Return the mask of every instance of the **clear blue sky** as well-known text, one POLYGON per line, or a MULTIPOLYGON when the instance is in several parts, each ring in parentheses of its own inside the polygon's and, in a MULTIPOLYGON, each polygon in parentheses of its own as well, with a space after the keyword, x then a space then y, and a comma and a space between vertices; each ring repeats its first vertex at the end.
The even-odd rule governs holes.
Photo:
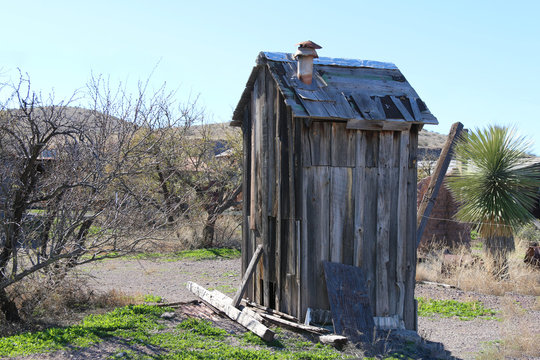
POLYGON ((86 83, 91 73, 108 75, 114 81, 127 82, 134 86, 139 79, 146 79, 159 62, 152 79, 154 86, 165 81, 171 89, 179 89, 180 102, 190 94, 200 94, 200 102, 214 121, 228 121, 244 87, 258 52, 262 50, 286 52, 294 52, 296 42, 310 39, 322 45, 319 56, 353 58, 395 62, 441 124, 427 129, 446 134, 453 122, 460 121, 470 128, 492 124, 515 125, 519 131, 535 141, 533 153, 540 154, 540 1, 389 1, 184 1, 162 0, 24 1, 1 0, 0 81, 17 78, 17 67, 30 75, 35 88, 47 92, 54 88, 57 97, 65 97, 86 83))

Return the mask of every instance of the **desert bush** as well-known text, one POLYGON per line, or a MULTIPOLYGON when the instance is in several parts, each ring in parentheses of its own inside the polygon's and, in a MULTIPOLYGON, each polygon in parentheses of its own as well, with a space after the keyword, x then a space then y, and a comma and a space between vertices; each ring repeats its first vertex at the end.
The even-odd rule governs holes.
POLYGON ((532 223, 530 223, 520 228, 522 229, 517 232, 516 236, 518 240, 526 242, 527 244, 532 243, 540 243, 540 229, 539 229, 532 223))

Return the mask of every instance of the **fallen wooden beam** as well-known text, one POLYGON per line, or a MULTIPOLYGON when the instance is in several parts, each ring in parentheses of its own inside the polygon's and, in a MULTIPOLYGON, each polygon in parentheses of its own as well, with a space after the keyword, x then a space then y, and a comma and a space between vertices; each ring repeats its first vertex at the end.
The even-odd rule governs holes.
POLYGON ((317 335, 326 334, 330 332, 330 331, 324 328, 317 327, 315 326, 302 324, 283 319, 277 316, 272 315, 262 312, 258 313, 264 318, 279 325, 296 330, 306 331, 317 335))
POLYGON ((255 269, 255 266, 261 257, 263 250, 263 246, 259 244, 255 251, 245 272, 240 285, 235 296, 232 301, 232 305, 235 307, 238 307, 242 299, 243 294, 244 294, 247 287, 249 281, 255 269))
POLYGON ((232 299, 229 298, 225 295, 215 290, 212 293, 194 282, 188 281, 186 285, 187 289, 200 298, 228 316, 228 317, 242 325, 266 341, 272 341, 274 338, 274 332, 265 326, 252 316, 249 313, 245 308, 241 311, 232 305, 232 299), (225 302, 224 298, 228 298, 230 300, 225 302))
POLYGON ((268 307, 266 307, 251 301, 247 301, 246 299, 242 299, 242 301, 245 305, 255 309, 255 311, 261 312, 261 311, 271 315, 276 315, 287 320, 299 323, 298 319, 293 316, 268 307))
MULTIPOLYGON (((253 317, 254 318, 258 321, 262 323, 264 320, 259 313, 256 312, 251 309, 242 305, 235 307, 241 311, 245 311, 248 315, 253 317)), ((211 293, 220 299, 226 304, 228 304, 232 305, 232 299, 224 294, 220 292, 217 290, 213 290, 211 293)))
POLYGON ((340 335, 330 334, 332 335, 323 335, 319 336, 318 340, 323 344, 331 345, 335 347, 339 347, 342 346, 348 342, 348 338, 344 336, 340 335))

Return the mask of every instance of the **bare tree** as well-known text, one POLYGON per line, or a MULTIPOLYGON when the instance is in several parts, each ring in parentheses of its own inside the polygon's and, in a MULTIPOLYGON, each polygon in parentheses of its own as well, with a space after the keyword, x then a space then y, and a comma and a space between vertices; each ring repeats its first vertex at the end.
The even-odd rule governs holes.
POLYGON ((214 246, 215 229, 218 218, 227 210, 240 204, 238 198, 241 192, 242 185, 241 164, 242 144, 239 132, 233 131, 215 137, 210 126, 204 124, 200 126, 197 138, 190 141, 190 146, 183 147, 188 151, 188 159, 193 168, 192 172, 184 176, 184 180, 195 190, 196 200, 205 213, 203 224, 201 246, 206 248, 214 246))
POLYGON ((28 77, 22 76, 17 84, 4 84, 0 90, 0 232, 0 308, 10 322, 20 320, 17 308, 6 289, 13 284, 38 271, 53 271, 60 273, 80 264, 133 251, 161 225, 170 208, 161 213, 146 211, 145 206, 153 196, 153 187, 143 186, 148 169, 161 166, 153 154, 154 149, 165 141, 168 129, 181 129, 190 125, 184 113, 175 108, 172 93, 168 93, 162 88, 148 96, 145 83, 139 84, 139 93, 129 97, 124 88, 111 89, 100 77, 91 79, 86 96, 89 101, 88 110, 70 106, 73 100, 57 101, 52 97, 45 98, 32 91, 28 77), (138 179, 138 187, 133 179, 138 179))

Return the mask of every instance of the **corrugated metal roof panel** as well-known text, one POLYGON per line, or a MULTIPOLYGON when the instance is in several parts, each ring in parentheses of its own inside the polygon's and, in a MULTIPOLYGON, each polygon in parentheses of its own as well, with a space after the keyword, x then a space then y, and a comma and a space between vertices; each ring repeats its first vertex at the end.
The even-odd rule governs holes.
POLYGON ((314 60, 313 82, 308 86, 297 78, 297 63, 290 53, 261 52, 257 60, 258 65, 254 68, 241 99, 233 115, 234 124, 238 125, 241 120, 244 107, 252 89, 255 76, 262 68, 267 67, 284 99, 286 105, 290 107, 295 117, 344 120, 403 121, 407 123, 438 124, 437 120, 429 111, 410 84, 394 64, 367 60, 320 58, 314 60))
MULTIPOLYGON (((388 69, 398 69, 396 65, 392 63, 375 61, 369 60, 351 59, 339 58, 320 57, 315 59, 314 60, 314 64, 322 65, 326 65, 348 67, 363 67, 367 68, 388 69)), ((289 62, 297 62, 293 59, 292 54, 287 53, 273 52, 262 52, 267 59, 272 61, 289 62)))

